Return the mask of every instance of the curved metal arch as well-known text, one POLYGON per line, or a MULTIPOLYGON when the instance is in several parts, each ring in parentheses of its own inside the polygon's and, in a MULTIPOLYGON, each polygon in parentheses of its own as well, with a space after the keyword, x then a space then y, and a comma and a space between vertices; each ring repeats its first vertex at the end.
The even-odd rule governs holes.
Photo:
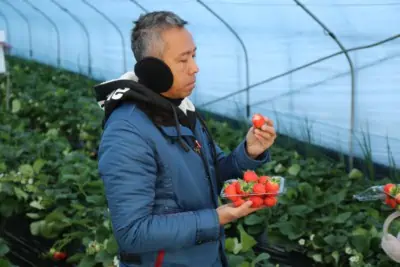
POLYGON ((148 10, 138 3, 138 1, 134 0, 128 0, 133 3, 143 11, 143 12, 148 13, 148 10))
POLYGON ((205 8, 213 15, 225 25, 228 29, 236 38, 239 42, 242 47, 244 54, 245 60, 246 80, 246 90, 245 88, 246 94, 246 114, 248 118, 250 115, 250 95, 249 88, 250 84, 249 77, 249 65, 248 52, 246 46, 244 42, 236 31, 221 17, 206 4, 202 1, 201 0, 197 0, 197 2, 203 6, 205 8))
POLYGON ((349 168, 352 169, 353 167, 353 141, 355 122, 354 115, 355 117, 355 85, 354 68, 353 63, 346 49, 338 39, 334 33, 323 23, 309 10, 298 0, 292 0, 300 7, 320 25, 337 44, 341 50, 344 54, 349 64, 351 77, 351 99, 350 122, 350 128, 349 151, 349 168))
POLYGON ((23 1, 33 9, 43 16, 54 28, 56 32, 57 40, 57 67, 60 67, 61 58, 60 53, 60 33, 58 28, 55 22, 45 13, 33 4, 27 0, 21 0, 23 1))
POLYGON ((125 73, 127 70, 126 54, 125 47, 125 41, 122 33, 118 26, 108 17, 102 12, 93 5, 86 0, 82 0, 82 2, 89 6, 91 8, 100 15, 114 27, 119 35, 120 35, 122 48, 123 65, 123 69, 125 73))
MULTIPOLYGON (((307 63, 277 75, 272 76, 264 80, 255 83, 250 85, 250 89, 252 89, 259 86, 270 82, 287 75, 293 73, 311 66, 321 62, 345 53, 341 50, 334 53, 320 58, 307 63)), ((390 37, 374 43, 351 48, 345 51, 351 52, 370 48, 381 45, 396 39, 400 38, 400 34, 397 34, 390 37)), ((203 107, 219 102, 223 100, 244 92, 247 88, 244 88, 210 101, 203 104, 199 105, 199 107, 203 107)), ((258 105, 263 103, 263 101, 258 101, 260 102, 252 103, 252 105, 258 105)))
POLYGON ((4 3, 8 5, 26 22, 28 30, 28 34, 29 50, 29 54, 31 58, 33 57, 32 42, 32 35, 31 26, 28 19, 27 18, 22 12, 9 2, 7 0, 3 0, 4 3))
POLYGON ((7 39, 7 43, 10 43, 11 41, 11 36, 10 31, 11 33, 10 26, 8 19, 5 15, 5 14, 1 12, 1 9, 0 11, 0 16, 3 17, 4 20, 6 25, 7 30, 6 31, 7 39))
POLYGON ((63 11, 69 15, 72 19, 78 23, 84 32, 86 36, 87 40, 87 44, 88 62, 88 74, 90 77, 92 73, 91 58, 91 48, 90 36, 88 31, 86 27, 82 21, 76 16, 66 8, 54 0, 49 0, 56 5, 63 11))

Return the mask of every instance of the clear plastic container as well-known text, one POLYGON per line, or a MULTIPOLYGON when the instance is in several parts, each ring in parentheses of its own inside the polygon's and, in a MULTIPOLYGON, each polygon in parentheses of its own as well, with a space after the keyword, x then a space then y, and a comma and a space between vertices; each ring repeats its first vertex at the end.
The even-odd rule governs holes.
POLYGON ((353 198, 359 201, 370 201, 385 200, 386 196, 387 196, 383 189, 385 187, 383 186, 373 186, 358 194, 354 195, 353 194, 353 198))
MULTIPOLYGON (((225 182, 220 194, 221 198, 234 203, 235 206, 239 206, 246 201, 249 200, 253 201, 253 207, 267 206, 270 207, 275 206, 277 203, 279 195, 283 194, 285 191, 285 178, 281 176, 266 176, 268 177, 267 181, 263 180, 254 181, 246 182, 242 179, 233 179, 225 181, 225 182), (273 185, 267 185, 272 182, 273 185), (230 189, 226 189, 230 186, 230 189), (260 204, 262 200, 264 202, 260 204), (258 190, 255 188, 258 187, 258 190)), ((265 176, 260 176, 259 179, 262 177, 267 177, 265 176)))
POLYGON ((385 184, 387 185, 383 185, 373 186, 358 194, 354 195, 353 194, 353 198, 359 201, 376 201, 378 200, 383 202, 390 207, 394 209, 400 210, 400 185, 392 184, 385 184))

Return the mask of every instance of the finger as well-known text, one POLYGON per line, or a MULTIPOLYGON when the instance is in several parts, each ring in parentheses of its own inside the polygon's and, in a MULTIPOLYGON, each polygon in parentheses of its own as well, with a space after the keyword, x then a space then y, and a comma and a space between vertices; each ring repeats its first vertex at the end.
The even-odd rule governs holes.
POLYGON ((269 126, 265 124, 261 127, 262 132, 263 131, 268 132, 272 134, 275 134, 275 130, 274 127, 269 126))
POLYGON ((263 136, 262 138, 262 136, 258 134, 254 134, 254 135, 258 141, 263 142, 263 140, 265 140, 263 136))
POLYGON ((275 134, 276 136, 275 131, 270 132, 268 131, 269 132, 257 130, 255 131, 255 135, 259 135, 260 136, 264 139, 269 140, 273 138, 274 138, 275 134))
POLYGON ((264 116, 265 122, 267 125, 273 127, 274 125, 273 120, 269 118, 264 116))
POLYGON ((241 213, 246 212, 250 207, 251 209, 251 207, 253 203, 253 202, 249 200, 247 201, 238 207, 238 211, 241 213))

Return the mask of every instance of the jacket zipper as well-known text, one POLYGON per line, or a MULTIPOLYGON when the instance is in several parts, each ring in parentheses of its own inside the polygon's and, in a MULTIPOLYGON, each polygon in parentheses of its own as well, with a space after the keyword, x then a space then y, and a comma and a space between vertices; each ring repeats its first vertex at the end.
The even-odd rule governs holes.
POLYGON ((212 197, 215 207, 218 207, 218 202, 215 198, 216 193, 214 190, 214 188, 211 179, 211 175, 207 165, 205 157, 201 148, 202 147, 200 143, 196 138, 194 141, 194 142, 196 146, 191 148, 193 149, 193 151, 197 153, 200 157, 202 160, 203 166, 205 170, 207 176, 208 184, 209 184, 212 196, 212 197))

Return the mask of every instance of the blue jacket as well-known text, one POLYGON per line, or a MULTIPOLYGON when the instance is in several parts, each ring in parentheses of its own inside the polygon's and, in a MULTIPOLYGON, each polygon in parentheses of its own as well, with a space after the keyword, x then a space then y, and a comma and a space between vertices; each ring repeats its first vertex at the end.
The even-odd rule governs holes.
MULTIPOLYGON (((253 160, 246 155, 244 141, 228 156, 211 140, 204 125, 197 118, 193 130, 181 124, 174 126, 156 126, 146 113, 136 104, 131 102, 117 104, 106 120, 99 150, 99 173, 104 183, 113 229, 122 257, 122 266, 154 266, 160 251, 164 251, 162 267, 174 266, 209 267, 227 266, 224 251, 224 229, 219 223, 216 210, 221 182, 227 179, 242 176, 243 171, 256 168, 270 159, 267 151, 259 159, 253 160), (186 150, 178 143, 180 137, 190 149, 186 150), (216 157, 216 166, 213 161, 213 150, 216 157), (202 155, 196 151, 195 147, 200 148, 202 155), (217 167, 219 180, 217 179, 215 166, 217 167)), ((194 107, 188 99, 184 99, 179 109, 194 111, 194 107)))

